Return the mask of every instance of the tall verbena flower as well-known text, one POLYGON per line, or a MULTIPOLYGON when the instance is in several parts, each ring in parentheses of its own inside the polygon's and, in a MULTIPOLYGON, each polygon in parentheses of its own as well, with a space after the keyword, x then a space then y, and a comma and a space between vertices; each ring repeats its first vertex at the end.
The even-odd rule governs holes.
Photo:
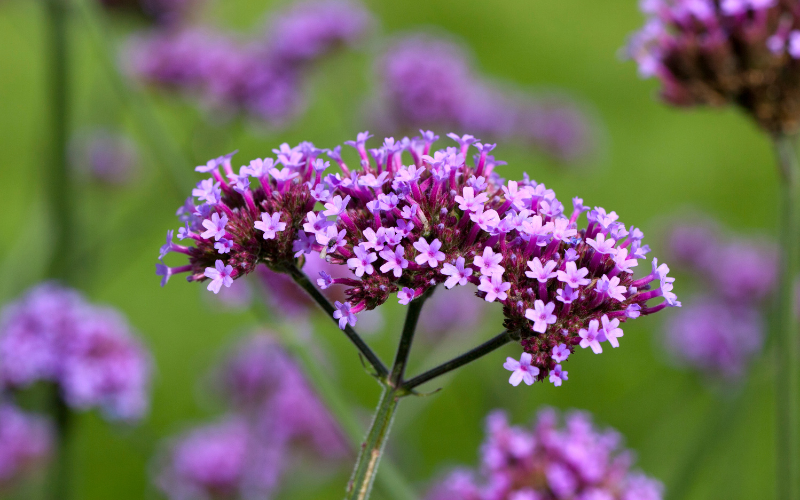
POLYGON ((4 307, 0 321, 0 383, 4 389, 24 388, 38 381, 46 381, 58 384, 63 399, 69 406, 80 410, 98 407, 108 419, 135 421, 144 416, 148 407, 151 361, 148 353, 134 335, 124 318, 113 309, 90 304, 76 291, 51 283, 44 283, 33 288, 20 299, 4 307))
POLYGON ((42 463, 49 457, 52 446, 52 428, 44 418, 24 412, 7 402, 1 402, 0 407, 0 488, 8 486, 38 464, 42 463))
POLYGON ((602 353, 602 343, 618 346, 622 322, 678 305, 668 267, 654 259, 642 278, 634 279, 633 270, 649 251, 640 230, 622 225, 617 214, 598 207, 590 210, 576 197, 568 214, 553 192, 525 175, 521 181, 504 181, 493 170, 500 163, 489 154, 496 145, 479 143, 474 137, 450 135, 459 145, 432 152, 432 144, 439 138, 429 131, 416 138, 386 139, 379 148, 367 149, 368 132, 347 144, 357 150, 361 169, 348 167, 338 146, 325 152, 340 165, 341 173, 325 173, 330 164, 318 157, 324 152, 309 143, 275 149, 276 158, 257 158, 235 172, 228 154, 195 169, 212 175, 198 183, 193 195, 177 213, 184 224, 177 234, 192 246, 174 242, 171 230, 159 257, 175 252, 187 255, 189 263, 179 267, 155 266, 163 285, 175 273, 188 273, 188 281, 208 281, 208 289, 215 292, 263 264, 280 273, 302 263, 304 255, 319 253, 330 263, 348 267, 354 275, 338 279, 323 271, 316 280, 320 288, 344 287, 346 300, 336 302, 334 316, 342 327, 355 325, 358 313, 380 306, 395 293, 400 304, 407 304, 441 284, 447 289, 472 283, 481 299, 502 304, 507 330, 520 341, 525 352, 520 361, 507 361, 513 384, 549 378, 558 385, 567 377, 560 365, 578 345, 602 353), (579 229, 579 217, 588 210, 588 225, 579 229), (469 161, 471 146, 478 153, 469 161), (649 301, 664 297, 657 305, 649 301))
POLYGON ((666 324, 664 341, 673 358, 680 364, 688 366, 708 376, 732 380, 742 376, 753 357, 761 351, 765 335, 764 312, 766 300, 775 289, 777 278, 777 250, 774 244, 762 239, 725 235, 714 222, 678 223, 668 234, 669 248, 677 269, 697 278, 701 292, 690 299, 683 310, 670 317, 666 324))
POLYGON ((548 409, 539 413, 537 421, 530 427, 509 426, 505 413, 498 411, 491 413, 486 420, 486 438, 481 448, 481 460, 479 471, 462 469, 452 472, 432 488, 425 498, 431 500, 661 500, 663 488, 659 482, 644 475, 630 470, 633 460, 631 452, 623 448, 621 437, 614 430, 597 430, 588 414, 581 412, 567 413, 563 427, 559 425, 559 416, 555 410, 548 409))
POLYGON ((346 0, 315 0, 295 4, 276 14, 261 35, 246 37, 207 27, 185 27, 175 30, 160 30, 134 38, 129 45, 126 56, 129 69, 139 79, 158 86, 200 96, 207 105, 218 110, 248 115, 276 126, 284 124, 303 109, 303 79, 309 65, 341 46, 354 44, 364 37, 372 22, 370 14, 358 3, 346 0))
POLYGON ((473 66, 470 56, 461 46, 445 39, 424 35, 409 35, 395 41, 389 46, 376 66, 375 72, 380 83, 376 114, 378 119, 388 128, 413 130, 422 127, 443 127, 470 132, 494 139, 524 143, 563 161, 573 161, 585 156, 594 148, 594 130, 584 111, 573 100, 553 94, 529 95, 510 86, 502 86, 481 76, 473 66))
POLYGON ((246 339, 228 355, 217 373, 220 391, 229 403, 229 414, 217 422, 197 427, 171 440, 166 453, 157 464, 159 472, 156 479, 159 486, 171 500, 231 498, 269 498, 277 490, 284 475, 291 467, 294 454, 302 444, 314 456, 329 459, 343 458, 348 454, 348 448, 340 430, 327 410, 308 384, 294 360, 268 333, 259 333, 246 339))
POLYGON ((773 134, 791 133, 797 130, 800 111, 800 6, 789 0, 641 0, 641 7, 648 19, 644 27, 632 36, 627 51, 629 56, 637 61, 641 77, 657 77, 662 83, 661 97, 668 103, 679 106, 711 105, 716 106, 735 104, 744 109, 765 130, 773 134))

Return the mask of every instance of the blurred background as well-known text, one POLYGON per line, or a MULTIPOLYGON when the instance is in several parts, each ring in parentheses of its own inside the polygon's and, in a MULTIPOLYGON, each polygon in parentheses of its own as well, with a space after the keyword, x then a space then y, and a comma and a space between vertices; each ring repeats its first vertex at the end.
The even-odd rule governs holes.
MULTIPOLYGON (((237 149, 233 167, 267 156, 282 143, 310 142, 329 149, 368 129, 400 137, 415 130, 413 122, 385 110, 386 50, 410 32, 441 38, 461 51, 482 91, 567 106, 580 122, 574 156, 534 133, 526 134, 461 117, 449 121, 456 132, 496 135, 495 156, 509 164, 498 169, 505 178, 520 178, 523 172, 554 190, 562 201, 580 195, 588 206, 603 206, 644 231, 655 256, 670 263, 684 310, 699 296, 715 290, 698 266, 680 265, 674 226, 711 219, 726 242, 741 238, 769 246, 775 235, 777 181, 769 143, 748 120, 733 109, 679 111, 657 102, 657 81, 639 79, 635 64, 620 57, 628 35, 641 26, 643 18, 634 0, 579 1, 507 0, 489 3, 472 0, 364 1, 370 19, 357 39, 302 65, 289 83, 298 104, 277 117, 244 112, 250 104, 228 106, 207 83, 187 85, 142 74, 142 40, 180 31, 171 19, 156 21, 128 8, 76 0, 69 10, 69 155, 72 181, 73 255, 68 265, 70 283, 95 303, 111 305, 123 313, 151 353, 154 366, 150 412, 138 425, 107 424, 98 412, 83 412, 76 418, 72 449, 74 496, 83 500, 165 498, 153 482, 164 440, 200 424, 215 421, 227 411, 209 378, 227 351, 256 329, 276 329, 309 346, 315 364, 365 426, 379 395, 379 386, 365 374, 351 345, 330 320, 309 309, 288 322, 278 320, 266 299, 256 278, 241 295, 224 300, 178 278, 162 289, 153 268, 166 229, 176 229, 175 212, 198 179, 192 167, 237 149)), ((629 324, 620 349, 572 357, 567 384, 511 387, 501 366, 506 356, 517 356, 520 348, 512 344, 431 385, 443 389, 431 397, 411 398, 400 408, 387 454, 419 493, 452 465, 476 465, 485 415, 494 408, 506 408, 513 423, 529 422, 541 406, 588 410, 600 426, 617 428, 638 458, 636 467, 664 482, 667 493, 681 482, 680 499, 770 498, 774 491, 774 415, 772 357, 757 341, 742 368, 729 377, 705 373, 670 355, 664 337, 676 309, 629 324)), ((52 160, 45 13, 42 1, 0 0, 0 197, 4 206, 0 248, 0 303, 9 303, 46 277, 55 246, 46 185, 52 160)), ((250 47, 274 30, 269 20, 291 4, 285 1, 208 0, 190 7, 185 25, 214 32, 210 48, 232 41, 250 47)), ((471 320, 425 331, 411 358, 410 374, 419 372, 502 330, 500 305, 490 304, 471 320)), ((350 471, 350 458, 325 465, 301 458, 287 470, 274 497, 290 499, 339 498, 350 471)), ((404 308, 390 300, 376 317, 358 322, 367 339, 385 359, 391 358, 404 308)), ((0 492, 7 498, 37 498, 43 488, 41 471, 0 492)), ((462 316, 448 304, 430 305, 443 315, 462 316)), ((166 56, 167 50, 155 44, 145 54, 166 56)), ((547 106, 531 105, 530 113, 545 113, 547 106)), ((537 125, 556 124, 557 116, 537 125)), ((388 498, 377 488, 373 498, 388 498)))

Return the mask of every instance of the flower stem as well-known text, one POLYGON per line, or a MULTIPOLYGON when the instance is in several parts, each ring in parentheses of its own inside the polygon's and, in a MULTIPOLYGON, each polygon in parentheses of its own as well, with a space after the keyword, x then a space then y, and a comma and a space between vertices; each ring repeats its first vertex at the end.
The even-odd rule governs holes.
POLYGON ((423 306, 427 296, 424 295, 413 300, 409 305, 401 337, 396 354, 389 380, 392 387, 400 387, 402 383, 408 359, 418 320, 423 306))
POLYGON ((49 87, 49 106, 51 125, 51 150, 50 169, 44 177, 46 195, 49 205, 52 239, 51 248, 52 256, 49 264, 48 275, 63 278, 69 267, 69 260, 72 256, 69 250, 72 242, 71 179, 68 170, 67 152, 68 116, 68 6, 65 0, 46 0, 44 3, 47 22, 47 60, 49 87))
POLYGON ((398 403, 400 398, 408 394, 404 390, 385 385, 383 392, 365 441, 362 445, 354 470, 347 487, 346 500, 365 500, 369 498, 370 492, 377 473, 379 464, 397 408, 398 403))
POLYGON ((55 423, 56 441, 56 454, 49 477, 49 498, 53 500, 68 500, 70 496, 70 475, 71 469, 70 450, 72 414, 61 396, 59 386, 53 386, 52 399, 52 412, 55 423))
POLYGON ((401 387, 409 391, 418 386, 424 383, 469 363, 503 346, 512 340, 509 332, 505 330, 486 342, 459 356, 419 375, 403 383, 401 387))
MULTIPOLYGON (((376 376, 380 379, 384 379, 389 375, 389 370, 375 352, 369 347, 352 327, 346 325, 344 331, 347 336, 373 368, 376 376)), ((303 288, 322 308, 326 312, 331 319, 335 310, 334 306, 327 299, 314 285, 305 274, 295 264, 288 267, 287 271, 297 284, 303 288)))
POLYGON ((779 500, 798 500, 800 496, 798 478, 800 474, 800 451, 798 447, 798 427, 800 423, 798 416, 798 334, 794 311, 795 306, 794 279, 797 272, 798 250, 798 170, 793 137, 779 135, 774 139, 780 177, 780 192, 781 198, 779 236, 781 245, 777 321, 777 380, 776 391, 777 434, 776 438, 777 466, 777 491, 779 500))

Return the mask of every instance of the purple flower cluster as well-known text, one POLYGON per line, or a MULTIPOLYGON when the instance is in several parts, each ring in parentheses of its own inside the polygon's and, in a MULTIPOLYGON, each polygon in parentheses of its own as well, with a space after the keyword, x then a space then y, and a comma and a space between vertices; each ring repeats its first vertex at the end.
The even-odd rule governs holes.
POLYGON ((644 27, 632 36, 628 48, 628 55, 638 63, 640 76, 657 77, 663 85, 662 96, 665 101, 678 106, 739 104, 766 130, 772 133, 791 133, 797 129, 800 118, 800 88, 796 83, 800 75, 800 8, 796 2, 781 0, 642 0, 641 6, 648 19, 644 27))
POLYGON ((309 65, 342 45, 353 45, 363 37, 371 24, 370 14, 359 4, 349 0, 313 0, 295 4, 276 15, 262 36, 246 39, 205 27, 188 27, 176 30, 158 31, 134 39, 127 53, 130 71, 138 78, 155 85, 199 96, 212 108, 249 115, 274 125, 280 125, 295 116, 303 107, 303 78, 309 65))
POLYGON ((278 487, 280 480, 290 463, 289 457, 293 445, 303 443, 309 444, 315 455, 332 460, 347 455, 348 449, 341 432, 290 356, 268 334, 257 334, 243 342, 225 362, 219 373, 220 388, 231 404, 232 412, 220 422, 195 429, 180 437, 172 443, 158 482, 163 491, 173 500, 205 498, 265 498, 278 487))
POLYGON ((774 289, 777 278, 777 250, 773 244, 753 238, 724 237, 715 224, 707 221, 693 224, 682 224, 674 227, 668 236, 671 252, 678 268, 700 278, 705 292, 691 299, 683 310, 672 316, 666 324, 665 344, 678 362, 692 367, 706 374, 731 379, 741 376, 752 357, 760 351, 763 343, 765 326, 761 315, 765 300, 774 289))
POLYGON ((84 171, 94 178, 101 182, 112 185, 123 185, 131 181, 135 175, 138 161, 138 155, 136 145, 128 136, 111 130, 97 129, 75 137, 72 141, 70 151, 71 161, 76 169, 84 171))
POLYGON ((562 161, 573 161, 589 153, 593 147, 592 127, 584 113, 574 102, 562 97, 540 95, 536 97, 518 91, 508 90, 478 75, 471 63, 470 58, 460 46, 444 39, 418 35, 412 35, 398 40, 389 47, 376 67, 380 85, 377 109, 378 120, 389 130, 441 127, 473 132, 494 139, 514 141, 532 146, 562 161))
POLYGON ((633 270, 649 251, 641 231, 618 222, 618 215, 599 207, 589 210, 578 197, 569 216, 553 191, 525 176, 521 181, 504 181, 493 170, 498 163, 490 153, 496 145, 479 143, 474 137, 450 135, 460 146, 430 151, 438 137, 429 131, 415 138, 386 139, 380 148, 367 150, 368 132, 348 143, 359 152, 361 170, 347 167, 338 148, 324 151, 341 167, 341 173, 324 174, 330 164, 317 157, 323 152, 309 143, 275 149, 276 158, 255 159, 235 173, 228 154, 195 169, 212 175, 198 184, 193 195, 178 212, 183 224, 178 238, 195 242, 193 247, 175 243, 170 230, 160 258, 171 252, 186 254, 190 263, 179 267, 155 266, 164 284, 173 274, 187 272, 189 281, 209 281, 208 289, 215 292, 263 264, 278 272, 286 272, 302 255, 318 252, 330 263, 348 267, 355 276, 336 278, 323 271, 316 280, 321 289, 344 285, 347 300, 335 302, 340 328, 357 323, 357 313, 382 305, 394 292, 404 305, 442 283, 446 289, 471 284, 477 286, 479 298, 502 304, 507 331, 520 340, 525 352, 517 367, 507 362, 513 380, 544 380, 550 372, 561 373, 561 364, 578 345, 600 354, 604 341, 616 348, 622 322, 678 305, 668 267, 654 259, 647 275, 634 280, 633 270), (578 229, 578 219, 588 210, 588 227, 578 229), (470 146, 477 149, 473 164, 467 163, 470 146), (659 297, 665 299, 655 306, 647 302, 659 297), (404 166, 404 153, 412 162, 404 166))
POLYGON ((531 429, 509 426, 506 415, 498 411, 488 415, 486 426, 487 437, 481 449, 481 475, 465 469, 454 471, 431 489, 425 500, 661 500, 663 488, 659 482, 640 473, 631 471, 632 457, 629 451, 622 449, 620 436, 613 430, 600 431, 595 429, 588 414, 580 412, 568 413, 563 428, 558 427, 558 413, 549 409, 541 412, 535 424, 531 429))
POLYGON ((113 310, 92 305, 76 292, 51 283, 45 283, 33 288, 22 298, 4 308, 0 320, 0 384, 4 389, 21 388, 41 380, 59 384, 64 401, 75 409, 100 408, 108 419, 132 421, 143 417, 147 410, 151 365, 149 355, 134 336, 125 320, 113 310))
POLYGON ((7 485, 19 477, 36 464, 44 461, 49 457, 52 445, 52 430, 50 426, 43 418, 23 412, 8 402, 2 402, 0 406, 0 487, 7 485))

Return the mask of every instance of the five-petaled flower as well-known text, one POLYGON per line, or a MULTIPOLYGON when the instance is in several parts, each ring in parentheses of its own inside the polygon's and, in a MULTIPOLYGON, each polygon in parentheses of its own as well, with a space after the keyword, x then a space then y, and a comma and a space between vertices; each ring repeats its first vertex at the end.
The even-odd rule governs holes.
POLYGON ((509 356, 503 366, 506 369, 512 372, 508 382, 514 386, 518 386, 523 381, 528 385, 532 385, 541 371, 536 367, 531 365, 532 357, 528 352, 522 352, 519 362, 509 356))
POLYGON ((271 215, 267 213, 262 213, 261 216, 262 221, 257 221, 253 224, 255 228, 264 232, 263 239, 274 239, 277 232, 284 231, 286 227, 286 222, 280 222, 281 214, 280 212, 276 212, 271 215))

